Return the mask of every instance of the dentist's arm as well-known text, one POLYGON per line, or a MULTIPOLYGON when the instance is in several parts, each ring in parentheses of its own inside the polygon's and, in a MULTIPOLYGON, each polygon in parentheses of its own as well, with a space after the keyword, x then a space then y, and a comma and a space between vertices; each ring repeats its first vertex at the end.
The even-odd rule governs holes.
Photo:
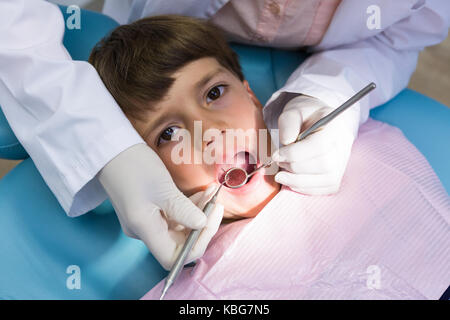
POLYGON ((72 60, 62 43, 64 32, 64 19, 58 7, 45 1, 27 0, 0 0, 0 105, 13 131, 34 162, 41 175, 67 214, 73 217, 83 214, 94 208, 106 199, 106 195, 95 176, 106 163, 122 151, 136 144, 144 142, 130 124, 106 89, 93 67, 86 62, 72 60))
MULTIPOLYGON (((341 183, 350 154, 353 142, 357 135, 358 127, 368 119, 370 109, 380 105, 392 98, 408 85, 410 77, 415 69, 419 52, 425 47, 439 43, 446 37, 449 26, 450 2, 437 0, 418 1, 411 4, 411 13, 371 38, 353 43, 331 48, 314 54, 295 70, 284 87, 277 91, 268 102, 264 117, 270 128, 279 127, 280 142, 283 146, 273 157, 286 170, 276 174, 277 181, 305 194, 327 194, 337 192, 341 183), (329 124, 324 130, 312 135, 303 141, 290 145, 303 127, 336 108, 370 82, 375 82, 378 87, 367 96, 329 124), (292 99, 293 95, 282 94, 284 92, 304 94, 292 99)), ((381 18, 388 13, 381 12, 381 18)))
MULTIPOLYGON (((140 137, 104 86, 95 69, 88 62, 73 61, 62 44, 64 21, 59 8, 44 1, 32 0, 0 0, 0 105, 15 135, 29 154, 43 178, 67 214, 73 217, 83 214, 99 205, 109 196, 125 232, 129 235, 143 240, 159 262, 167 269, 172 264, 177 245, 165 220, 172 220, 190 228, 201 228, 207 223, 203 212, 178 190, 162 162, 140 137)), ((221 223, 217 218, 215 224, 221 223)))

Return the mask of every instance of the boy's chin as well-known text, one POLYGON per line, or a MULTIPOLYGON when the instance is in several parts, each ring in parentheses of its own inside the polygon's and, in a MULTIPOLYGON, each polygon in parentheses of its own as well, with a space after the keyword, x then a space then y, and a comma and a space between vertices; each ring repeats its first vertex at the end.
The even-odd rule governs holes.
MULTIPOLYGON (((258 215, 269 202, 274 198, 276 194, 280 191, 281 185, 274 181, 272 177, 267 177, 267 180, 272 180, 271 183, 265 183, 265 187, 260 193, 256 193, 256 195, 266 194, 257 201, 253 202, 242 203, 241 206, 230 206, 228 203, 228 209, 226 204, 230 199, 225 199, 224 210, 224 219, 236 219, 252 218, 258 215)), ((256 199, 256 197, 249 197, 247 196, 243 199, 256 199)))
POLYGON ((259 212, 258 210, 251 210, 247 212, 241 213, 233 213, 229 211, 225 210, 224 211, 223 219, 230 220, 236 220, 248 218, 252 218, 256 216, 259 212))

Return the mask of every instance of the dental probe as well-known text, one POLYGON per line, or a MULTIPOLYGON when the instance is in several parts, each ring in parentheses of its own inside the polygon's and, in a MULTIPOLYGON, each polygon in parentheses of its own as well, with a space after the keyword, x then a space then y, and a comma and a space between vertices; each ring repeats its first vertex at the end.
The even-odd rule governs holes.
MULTIPOLYGON (((159 300, 163 300, 164 297, 169 288, 170 288, 176 279, 176 278, 184 266, 185 261, 194 244, 195 244, 202 230, 197 229, 191 231, 182 249, 179 254, 166 279, 162 293, 159 300)), ((207 202, 203 210, 207 218, 213 209, 217 199, 219 191, 223 185, 223 182, 218 188, 211 199, 207 202)))
MULTIPOLYGON (((327 115, 323 117, 317 121, 306 130, 300 133, 296 139, 294 143, 298 142, 304 139, 311 134, 321 129, 340 114, 362 98, 371 91, 376 88, 376 84, 372 82, 362 89, 349 99, 336 109, 327 115)), ((253 175, 256 171, 262 168, 270 166, 274 161, 270 159, 270 161, 262 165, 258 168, 253 171, 249 176, 253 175)))

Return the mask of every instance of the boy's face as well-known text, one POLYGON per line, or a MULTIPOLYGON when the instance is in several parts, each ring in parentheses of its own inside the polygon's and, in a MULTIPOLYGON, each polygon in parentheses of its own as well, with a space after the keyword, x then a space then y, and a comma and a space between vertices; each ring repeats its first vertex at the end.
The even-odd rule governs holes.
MULTIPOLYGON (((233 161, 242 161, 245 151, 258 160, 257 167, 267 159, 260 159, 258 143, 266 144, 267 154, 271 154, 270 134, 260 135, 258 129, 266 129, 262 114, 262 107, 246 81, 242 82, 232 73, 223 67, 213 58, 203 58, 187 64, 172 76, 175 80, 167 95, 159 102, 152 106, 152 111, 148 111, 147 121, 133 121, 134 126, 147 143, 160 157, 169 171, 178 188, 188 197, 197 192, 205 190, 211 183, 222 181, 224 170, 234 166, 233 161), (244 130, 240 132, 254 133, 252 143, 249 138, 227 139, 226 129, 244 130), (191 141, 170 141, 184 129, 189 134, 191 141), (217 160, 215 164, 204 160, 201 155, 208 151, 214 150, 211 154, 217 160), (181 163, 173 158, 190 151, 189 163, 181 163), (217 129, 208 139, 204 133, 211 129, 217 129), (180 145, 189 146, 189 150, 183 149, 180 154, 180 145), (197 128, 194 134, 194 120, 197 128), (195 162, 195 154, 200 155, 195 162), (178 152, 171 152, 177 147, 178 152), (199 123, 201 130, 199 134, 199 123)), ((225 206, 224 218, 252 217, 256 215, 279 190, 280 186, 274 180, 274 175, 264 175, 264 170, 260 170, 242 188, 234 189, 222 187, 217 201, 225 206)))

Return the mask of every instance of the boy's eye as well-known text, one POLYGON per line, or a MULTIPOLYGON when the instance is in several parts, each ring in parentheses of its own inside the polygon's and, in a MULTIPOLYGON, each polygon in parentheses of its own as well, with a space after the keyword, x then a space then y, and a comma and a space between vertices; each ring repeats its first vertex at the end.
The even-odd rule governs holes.
POLYGON ((170 142, 172 138, 172 137, 176 132, 178 127, 174 126, 173 126, 166 128, 161 134, 158 139, 157 144, 158 147, 161 143, 170 142))
POLYGON ((225 88, 225 85, 217 85, 219 86, 215 86, 208 91, 206 98, 207 98, 207 103, 209 103, 212 101, 208 101, 208 99, 212 100, 216 100, 217 99, 222 95, 225 88))

